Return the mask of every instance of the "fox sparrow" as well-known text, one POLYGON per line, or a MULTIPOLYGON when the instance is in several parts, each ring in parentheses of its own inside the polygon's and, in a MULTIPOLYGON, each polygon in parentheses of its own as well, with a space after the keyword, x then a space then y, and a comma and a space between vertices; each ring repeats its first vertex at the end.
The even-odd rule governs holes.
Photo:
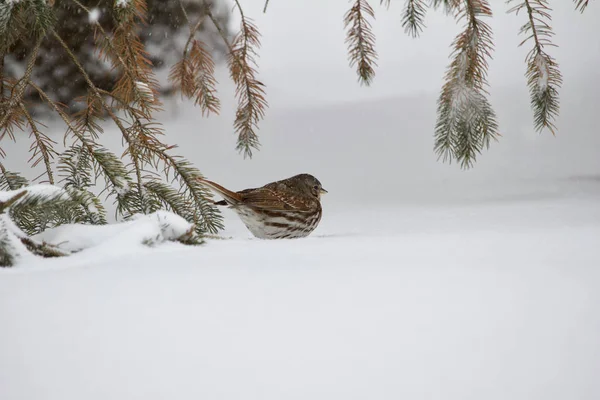
POLYGON ((319 224, 322 214, 322 208, 320 202, 321 195, 327 192, 316 178, 309 174, 300 174, 286 179, 270 183, 258 188, 247 189, 236 192, 231 191, 214 182, 202 178, 198 179, 202 184, 210 188, 225 199, 214 204, 228 206, 235 211, 253 235, 258 238, 265 239, 298 238, 308 236, 319 224))

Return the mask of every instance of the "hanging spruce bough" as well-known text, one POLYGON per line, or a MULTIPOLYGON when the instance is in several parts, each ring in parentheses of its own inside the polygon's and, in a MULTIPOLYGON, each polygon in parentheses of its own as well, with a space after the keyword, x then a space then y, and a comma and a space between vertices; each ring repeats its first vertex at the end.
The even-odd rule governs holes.
POLYGON ((481 0, 476 3, 466 2, 465 7, 457 7, 457 19, 465 21, 464 31, 457 36, 453 44, 453 59, 446 74, 444 87, 438 101, 438 117, 435 134, 435 151, 445 160, 457 159, 463 167, 470 167, 475 160, 478 153, 498 136, 495 114, 490 104, 485 90, 487 70, 487 63, 492 51, 492 39, 491 28, 481 19, 492 15, 487 1, 481 0))
POLYGON ((360 83, 369 86, 374 78, 377 55, 375 48, 375 38, 369 18, 375 19, 374 11, 367 0, 355 0, 353 6, 346 14, 344 18, 344 27, 349 30, 347 32, 346 42, 348 46, 350 67, 355 65, 360 83))
MULTIPOLYGON (((517 15, 522 11, 528 19, 519 32, 527 37, 520 45, 524 44, 529 41, 533 42, 533 48, 528 52, 526 60, 527 64, 526 75, 531 98, 531 105, 534 112, 534 118, 535 128, 539 131, 546 128, 554 134, 556 129, 554 122, 559 112, 558 88, 562 82, 562 77, 555 60, 544 50, 553 46, 551 39, 553 33, 550 25, 551 19, 550 10, 547 0, 524 0, 509 10, 517 15)), ((576 6, 582 10, 587 6, 587 2, 580 1, 576 6)), ((507 3, 516 3, 512 0, 507 3)))

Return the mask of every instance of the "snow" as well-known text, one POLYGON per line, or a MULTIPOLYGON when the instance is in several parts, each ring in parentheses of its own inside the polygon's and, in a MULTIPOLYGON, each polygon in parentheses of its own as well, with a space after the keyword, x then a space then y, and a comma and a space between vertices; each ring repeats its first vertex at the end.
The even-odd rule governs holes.
POLYGON ((115 5, 115 7, 128 7, 130 3, 130 0, 116 0, 115 5))
POLYGON ((35 257, 29 254, 26 248, 18 238, 24 236, 24 234, 11 220, 5 213, 0 216, 0 242, 5 243, 11 250, 7 252, 15 259, 10 263, 31 261, 35 257))
POLYGON ((549 67, 544 55, 540 53, 541 54, 537 54, 534 60, 535 65, 538 71, 538 78, 537 82, 538 92, 541 94, 545 92, 548 86, 549 72, 549 67))
POLYGON ((154 96, 152 91, 149 86, 145 83, 141 81, 135 81, 135 84, 138 90, 142 96, 143 96, 151 102, 154 101, 154 96))
POLYGON ((95 254, 101 256, 108 253, 129 253, 143 245, 149 245, 154 246, 169 241, 173 241, 185 235, 194 226, 179 216, 167 211, 158 211, 158 212, 146 215, 135 215, 132 220, 124 222, 98 226, 79 224, 66 224, 45 231, 33 237, 36 240, 54 245, 60 249, 72 252, 76 252, 93 248, 93 251, 86 251, 84 257, 88 258, 95 254))
POLYGON ((48 198, 59 198, 68 195, 60 187, 48 184, 35 184, 29 186, 25 188, 14 190, 4 191, 0 191, 0 202, 4 202, 12 198, 16 195, 26 190, 28 194, 24 197, 29 197, 36 196, 48 198))
POLYGON ((213 240, 203 248, 174 247, 124 253, 76 254, 65 260, 53 260, 26 268, 5 270, 0 277, 0 315, 4 324, 0 334, 0 386, 4 399, 194 399, 201 398, 320 399, 367 398, 390 399, 597 399, 600 389, 596 376, 600 364, 599 261, 597 242, 600 232, 598 207, 586 201, 542 202, 450 208, 413 207, 388 209, 331 211, 320 232, 310 238, 293 241, 246 240, 241 232, 230 240, 213 240))
POLYGON ((92 8, 89 12, 89 23, 94 24, 98 23, 99 20, 101 16, 101 12, 100 9, 96 8, 92 8))

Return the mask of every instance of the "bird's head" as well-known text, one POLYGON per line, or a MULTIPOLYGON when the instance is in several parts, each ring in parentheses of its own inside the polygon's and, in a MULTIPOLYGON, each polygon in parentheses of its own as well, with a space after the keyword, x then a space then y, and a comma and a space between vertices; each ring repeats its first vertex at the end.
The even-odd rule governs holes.
POLYGON ((320 200, 320 196, 329 192, 323 188, 321 183, 318 179, 313 176, 309 174, 301 174, 293 177, 292 180, 296 181, 299 187, 301 187, 303 192, 307 193, 316 198, 320 200))

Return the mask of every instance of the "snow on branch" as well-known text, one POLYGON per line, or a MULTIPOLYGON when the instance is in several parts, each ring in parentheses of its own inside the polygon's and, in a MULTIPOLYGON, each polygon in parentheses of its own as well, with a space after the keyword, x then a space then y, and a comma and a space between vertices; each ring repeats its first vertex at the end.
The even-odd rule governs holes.
POLYGON ((113 224, 103 225, 66 224, 45 231, 33 237, 33 239, 55 246, 61 251, 73 253, 95 249, 99 252, 107 253, 121 251, 131 251, 140 245, 154 247, 167 242, 200 243, 199 239, 194 232, 194 226, 183 218, 171 212, 162 210, 150 214, 134 216, 131 220, 113 224))
POLYGON ((489 146, 491 140, 497 138, 498 134, 495 114, 487 98, 486 89, 488 60, 493 49, 491 28, 480 18, 490 17, 492 13, 487 0, 464 0, 458 9, 457 19, 466 21, 464 31, 457 36, 453 43, 452 60, 445 77, 445 83, 438 101, 437 120, 435 132, 435 152, 445 161, 457 160, 463 168, 470 168, 475 161, 477 154, 481 153, 482 149, 489 146))
POLYGON ((185 244, 198 244, 202 242, 195 230, 195 226, 184 218, 168 211, 159 211, 145 215, 136 214, 129 221, 108 225, 104 222, 99 224, 63 223, 43 230, 32 236, 19 227, 13 220, 14 215, 26 214, 28 209, 41 205, 49 209, 57 209, 67 207, 69 202, 77 201, 77 192, 69 191, 53 185, 39 184, 15 190, 0 191, 0 267, 13 266, 36 257, 63 257, 102 244, 102 252, 106 253, 119 248, 129 248, 140 245, 153 247, 168 241, 176 241, 185 244))
MULTIPOLYGON (((551 19, 550 8, 547 0, 519 0, 520 3, 509 9, 509 13, 514 12, 517 16, 520 11, 524 11, 527 16, 527 21, 521 28, 519 33, 526 36, 520 46, 531 40, 533 41, 533 47, 528 53, 526 58, 527 68, 526 74, 530 95, 532 108, 534 112, 534 124, 537 131, 547 128, 554 136, 556 128, 554 123, 559 113, 559 102, 558 89, 562 83, 562 77, 555 59, 544 50, 555 45, 550 41, 554 34, 550 25, 551 19)), ((510 0, 509 4, 516 1, 510 0)))

